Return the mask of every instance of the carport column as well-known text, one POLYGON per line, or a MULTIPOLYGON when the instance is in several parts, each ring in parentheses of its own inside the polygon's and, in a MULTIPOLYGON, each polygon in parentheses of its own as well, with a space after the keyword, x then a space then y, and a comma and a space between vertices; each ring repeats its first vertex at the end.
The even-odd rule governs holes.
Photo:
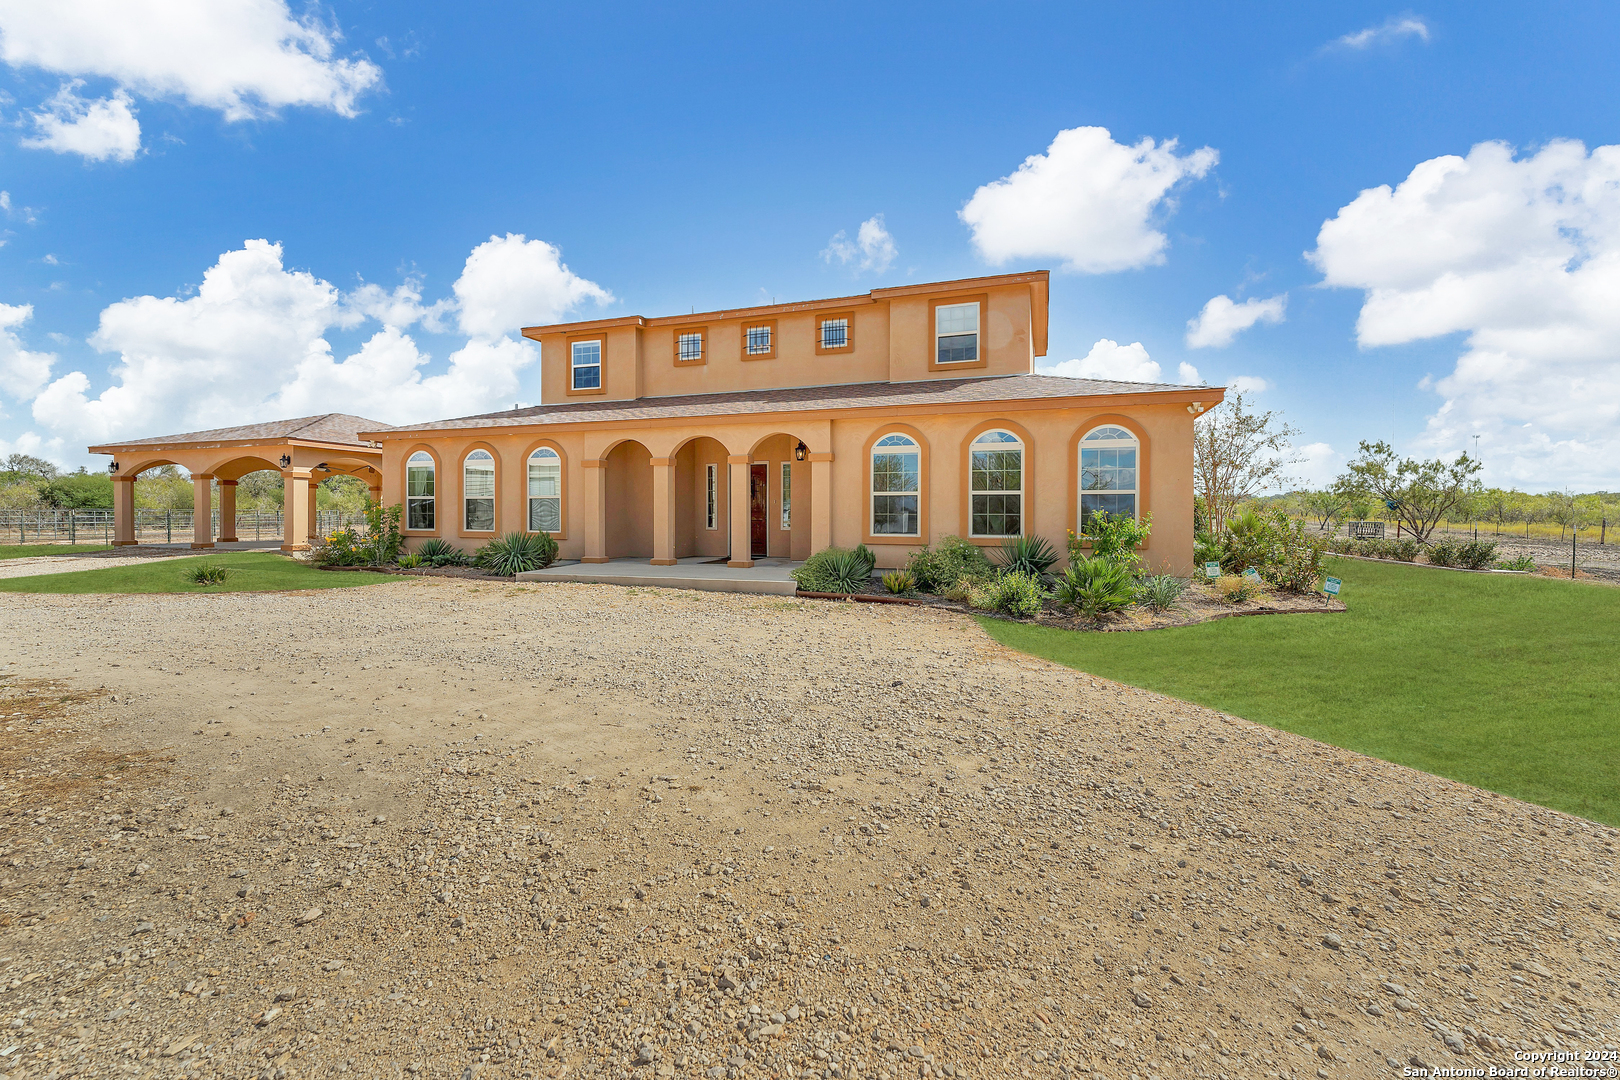
POLYGON ((745 455, 729 455, 728 459, 730 484, 727 495, 730 515, 731 535, 729 567, 746 568, 753 566, 751 551, 751 510, 749 456, 745 455))
POLYGON ((114 526, 113 546, 130 546, 136 544, 133 487, 135 476, 113 476, 114 526))
POLYGON ((653 557, 650 564, 662 566, 676 565, 675 548, 675 536, 674 459, 654 457, 651 461, 653 472, 653 557))
POLYGON ((236 534, 236 496, 238 481, 232 480, 218 480, 220 515, 219 542, 235 542, 239 539, 236 534))
POLYGON ((585 471, 581 495, 584 526, 584 554, 581 559, 581 563, 604 563, 609 561, 606 555, 606 480, 605 459, 583 459, 581 464, 585 471))
POLYGON ((211 490, 212 475, 193 473, 191 478, 194 490, 194 537, 190 547, 194 549, 210 549, 214 547, 211 518, 212 507, 211 490))
POLYGON ((307 469, 286 469, 281 472, 284 479, 283 519, 283 542, 280 550, 288 552, 304 551, 309 549, 307 538, 309 529, 308 516, 311 471, 307 469))
POLYGON ((832 546, 831 527, 831 506, 832 500, 831 465, 835 456, 830 452, 818 453, 812 452, 807 455, 811 473, 811 554, 832 546))
POLYGON ((307 532, 308 542, 312 545, 317 541, 319 536, 317 510, 318 512, 318 503, 317 499, 320 483, 312 474, 308 486, 308 534, 307 532))

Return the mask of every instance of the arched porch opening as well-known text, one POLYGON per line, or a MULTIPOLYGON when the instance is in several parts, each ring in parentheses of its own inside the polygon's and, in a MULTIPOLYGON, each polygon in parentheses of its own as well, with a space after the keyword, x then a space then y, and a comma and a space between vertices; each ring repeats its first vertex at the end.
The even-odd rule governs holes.
POLYGON ((603 460, 605 497, 604 516, 604 552, 607 558, 654 558, 652 457, 646 446, 632 439, 615 445, 603 460))
POLYGON ((794 434, 778 432, 760 439, 749 452, 749 517, 750 557, 784 558, 801 561, 812 553, 811 532, 812 474, 808 447, 794 434))
POLYGON ((672 454, 674 495, 673 508, 674 558, 702 557, 725 558, 730 555, 730 486, 727 448, 711 437, 701 436, 687 441, 672 454))

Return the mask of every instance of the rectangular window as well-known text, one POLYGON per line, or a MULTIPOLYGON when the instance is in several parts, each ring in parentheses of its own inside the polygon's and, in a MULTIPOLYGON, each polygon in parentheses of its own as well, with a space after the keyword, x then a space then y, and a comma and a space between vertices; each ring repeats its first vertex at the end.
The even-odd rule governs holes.
POLYGON ((575 390, 601 389, 601 381, 602 342, 598 340, 573 342, 571 346, 571 388, 575 390))
POLYGON ((745 327, 745 353, 750 356, 762 356, 770 354, 773 350, 773 326, 768 324, 745 327))
POLYGON ((1085 528, 1096 513, 1103 512, 1112 517, 1137 517, 1137 449, 1133 447, 1081 449, 1081 528, 1085 528))
POLYGON ((465 504, 464 527, 466 531, 493 531, 495 527, 495 475, 493 461, 469 461, 464 470, 464 500, 465 504))
POLYGON ((819 348, 823 351, 843 349, 849 347, 849 317, 840 317, 824 319, 819 322, 819 348))
POLYGON ((705 333, 701 330, 680 331, 676 335, 676 362, 680 364, 700 364, 704 362, 705 333))
POLYGON ((937 306, 935 310, 937 359, 938 364, 973 362, 979 359, 980 304, 975 302, 937 306))
POLYGON ((781 529, 787 531, 791 529, 792 481, 791 463, 784 461, 781 465, 781 492, 780 496, 781 510, 781 529))
POLYGON ((528 476, 529 518, 528 527, 531 532, 561 532, 561 460, 554 456, 543 457, 537 456, 530 458, 528 476))
POLYGON ((977 537, 1019 536, 1021 528, 1022 449, 997 450, 972 450, 970 458, 970 535, 977 537))
POLYGON ((920 531, 920 473, 918 452, 912 451, 894 453, 876 452, 873 456, 872 483, 873 501, 872 535, 918 535, 920 531))
POLYGON ((435 527, 434 466, 430 458, 423 465, 411 464, 407 466, 407 529, 432 531, 435 527))
POLYGON ((718 529, 718 464, 711 463, 706 465, 706 490, 705 494, 706 502, 706 528, 710 530, 718 529))

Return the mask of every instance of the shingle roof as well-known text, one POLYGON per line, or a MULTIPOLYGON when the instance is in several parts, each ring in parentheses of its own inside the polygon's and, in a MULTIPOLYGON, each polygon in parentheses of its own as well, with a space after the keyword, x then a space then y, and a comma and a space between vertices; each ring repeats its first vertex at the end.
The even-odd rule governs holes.
POLYGON ((1180 393, 1199 388, 1167 384, 1084 379, 1045 375, 1017 375, 898 383, 867 383, 635 399, 627 401, 578 401, 544 405, 395 427, 364 429, 367 434, 377 434, 591 422, 604 422, 884 407, 918 407, 1025 400, 1153 393, 1180 393))
POLYGON ((277 442, 290 439, 364 446, 369 444, 358 436, 358 432, 381 430, 388 426, 366 418, 348 414, 329 413, 305 417, 141 439, 110 442, 106 445, 132 446, 143 445, 169 445, 192 442, 277 442))

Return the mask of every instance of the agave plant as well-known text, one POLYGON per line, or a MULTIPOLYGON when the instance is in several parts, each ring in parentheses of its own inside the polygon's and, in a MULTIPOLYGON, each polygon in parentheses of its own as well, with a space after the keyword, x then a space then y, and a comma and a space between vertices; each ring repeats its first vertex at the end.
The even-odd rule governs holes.
POLYGON ((421 544, 416 553, 426 565, 436 567, 451 565, 455 557, 463 553, 443 539, 435 537, 427 540, 421 544))
POLYGON ((475 563, 494 574, 510 576, 547 566, 555 557, 557 545, 553 538, 544 533, 511 532, 488 543, 477 552, 475 563))
POLYGON ((890 594, 903 595, 916 591, 916 578, 910 571, 901 569, 883 575, 882 580, 884 586, 890 594))
POLYGON ((1176 605, 1189 585, 1188 580, 1165 574, 1160 574, 1143 578, 1137 588, 1137 600, 1156 611, 1162 612, 1176 605))
POLYGON ((222 584, 230 577, 233 571, 222 564, 209 562, 201 562, 185 570, 185 579, 192 583, 207 586, 222 584))
POLYGON ((1044 580, 1050 569, 1059 560, 1058 552, 1047 540, 1039 536, 1008 537, 995 552, 994 560, 1003 573, 1020 573, 1044 580))

